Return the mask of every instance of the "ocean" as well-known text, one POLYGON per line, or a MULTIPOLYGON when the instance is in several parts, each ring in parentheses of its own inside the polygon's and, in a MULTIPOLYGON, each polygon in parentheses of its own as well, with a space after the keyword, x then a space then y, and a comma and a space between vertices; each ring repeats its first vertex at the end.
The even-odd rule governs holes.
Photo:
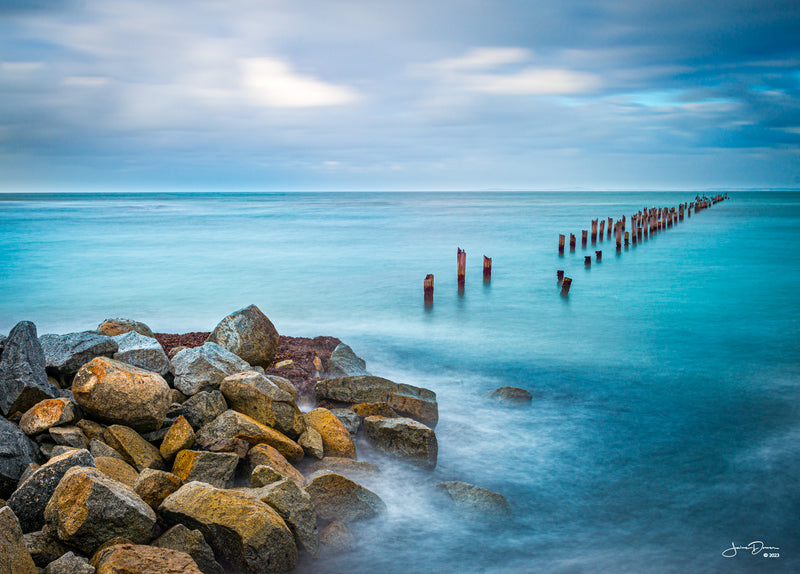
POLYGON ((158 332, 209 331, 230 312, 255 302, 285 336, 338 336, 364 358, 371 373, 436 391, 439 403, 439 466, 431 473, 378 457, 382 475, 365 481, 389 506, 383 518, 351 526, 357 543, 353 552, 299 565, 301 573, 634 572, 800 572, 800 272, 800 194, 792 192, 730 192, 726 200, 617 255, 609 239, 583 250, 579 238, 591 219, 628 216, 645 207, 693 202, 696 192, 486 193, 0 194, 0 332, 7 333, 19 320, 35 321, 40 334, 92 329, 109 316, 141 320, 158 332), (443 480, 463 480, 504 494, 514 512, 501 521, 459 515, 438 497, 433 484, 443 480), (501 407, 487 399, 487 392, 507 384, 531 391, 533 403, 520 408, 501 407), (776 548, 777 558, 741 549, 731 558, 724 551, 753 542, 776 548), (467 251, 465 292, 457 292, 456 248, 467 251), (577 251, 558 257, 558 233, 578 235, 577 251), (423 302, 423 281, 428 272, 435 275, 434 304, 428 309, 423 302), (568 298, 558 295, 557 268, 574 280, 568 298), (482 280, 482 255, 493 259, 491 283, 482 280), (584 268, 584 255, 603 249, 603 261, 584 268))

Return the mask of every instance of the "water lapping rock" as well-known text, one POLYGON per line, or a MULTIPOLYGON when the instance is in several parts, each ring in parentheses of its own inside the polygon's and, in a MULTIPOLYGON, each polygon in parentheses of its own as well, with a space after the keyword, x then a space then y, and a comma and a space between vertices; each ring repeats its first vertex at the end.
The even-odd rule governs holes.
POLYGON ((371 416, 364 419, 364 425, 368 439, 376 448, 388 454, 431 469, 437 465, 438 443, 434 430, 410 418, 389 418, 377 416, 371 416))
POLYGON ((366 369, 366 362, 355 354, 355 352, 347 345, 341 342, 332 352, 328 363, 327 376, 331 378, 346 376, 360 376, 369 374, 366 369))

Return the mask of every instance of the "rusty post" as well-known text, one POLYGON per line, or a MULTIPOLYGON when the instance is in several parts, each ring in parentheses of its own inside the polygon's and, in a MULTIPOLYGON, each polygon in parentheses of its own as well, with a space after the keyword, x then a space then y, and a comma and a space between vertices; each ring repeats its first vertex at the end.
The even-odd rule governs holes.
POLYGON ((613 218, 609 217, 607 221, 608 221, 607 226, 607 238, 611 240, 612 234, 612 230, 613 218))
POLYGON ((622 228, 620 224, 615 225, 616 245, 616 249, 618 253, 621 251, 622 239, 622 228))
POLYGON ((571 286, 572 279, 568 277, 564 277, 562 283, 561 295, 565 298, 568 294, 571 286))
POLYGON ((585 249, 587 245, 587 241, 588 231, 586 230, 582 230, 582 248, 584 248, 585 249))
POLYGON ((424 281, 424 300, 427 305, 431 305, 433 303, 434 285, 434 274, 427 274, 424 281))
POLYGON ((605 221, 604 219, 599 221, 599 237, 600 241, 603 241, 604 236, 605 232, 605 221))
POLYGON ((597 250, 596 252, 595 250, 596 258, 596 262, 601 262, 602 258, 602 250, 597 250))
POLYGON ((626 231, 624 233, 624 244, 625 248, 628 248, 629 246, 629 233, 630 232, 626 231))
POLYGON ((492 259, 485 256, 483 258, 483 278, 485 283, 488 283, 491 279, 492 263, 492 259))
POLYGON ((573 252, 575 251, 576 243, 576 238, 574 234, 570 234, 570 251, 573 252))
POLYGON ((558 249, 559 255, 564 255, 565 243, 565 235, 563 234, 559 234, 559 240, 558 249))
POLYGON ((585 262, 585 267, 587 267, 587 268, 591 267, 591 256, 585 256, 584 259, 585 259, 584 264, 585 262))
POLYGON ((564 277, 564 270, 557 270, 557 281, 558 285, 561 285, 564 277))
POLYGON ((595 219, 591 221, 591 241, 592 245, 596 244, 597 240, 598 226, 598 221, 599 220, 595 219))
POLYGON ((458 270, 457 269, 458 287, 459 293, 463 294, 465 282, 466 253, 465 251, 458 248, 457 256, 458 270))

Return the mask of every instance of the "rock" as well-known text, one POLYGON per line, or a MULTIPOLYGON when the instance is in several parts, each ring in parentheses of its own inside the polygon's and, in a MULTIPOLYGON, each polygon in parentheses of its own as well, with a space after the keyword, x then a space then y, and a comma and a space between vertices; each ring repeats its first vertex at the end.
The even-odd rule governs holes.
POLYGON ((135 469, 123 460, 113 457, 95 457, 95 467, 101 472, 107 476, 131 488, 132 488, 138 478, 139 474, 135 469))
POLYGON ((51 369, 61 375, 71 375, 77 373, 82 366, 97 357, 112 357, 118 348, 117 343, 111 338, 94 331, 84 331, 64 335, 50 334, 43 335, 39 339, 44 352, 47 368, 51 369))
POLYGON ((315 557, 318 553, 318 546, 317 519, 310 495, 292 481, 285 478, 259 488, 243 489, 243 491, 261 500, 276 510, 292 532, 299 550, 303 550, 315 557))
POLYGON ((229 375, 249 370, 251 366, 246 361, 217 344, 212 342, 208 342, 199 347, 188 348, 176 354, 170 362, 170 371, 174 376, 174 386, 184 394, 190 396, 202 391, 217 389, 224 378, 229 375))
POLYGON ((109 457, 116 458, 123 460, 122 456, 112 448, 103 442, 97 439, 90 439, 89 450, 93 457, 109 457))
POLYGON ((273 368, 278 369, 285 369, 294 368, 295 364, 293 360, 289 359, 285 360, 283 360, 276 363, 275 363, 273 368))
POLYGON ((378 495, 344 476, 338 474, 326 472, 309 477, 311 481, 306 485, 305 490, 310 496, 318 517, 323 520, 339 520, 343 522, 351 522, 371 518, 380 514, 386 510, 385 504, 378 495))
POLYGON ((27 549, 19 522, 12 509, 6 506, 0 509, 0 574, 37 574, 37 569, 31 556, 27 549))
POLYGON ((202 451, 181 450, 177 455, 171 471, 184 482, 199 481, 223 489, 232 487, 235 472, 240 458, 234 453, 218 453, 202 451))
POLYGON ((269 319, 254 305, 250 305, 227 316, 219 323, 208 338, 208 342, 216 343, 242 358, 250 364, 266 367, 273 361, 280 342, 279 334, 269 319))
POLYGON ((96 568, 96 574, 202 574, 198 566, 189 554, 180 551, 144 545, 120 544, 97 552, 93 557, 90 563, 96 568))
POLYGON ((2 354, 3 350, 5 345, 6 337, 5 335, 0 335, 0 354, 2 354))
POLYGON ((182 404, 189 398, 178 390, 171 387, 170 392, 170 404, 182 404))
POLYGON ((151 544, 155 547, 171 549, 187 553, 191 556, 203 574, 225 574, 222 568, 216 560, 213 550, 208 544, 199 530, 191 530, 182 524, 176 524, 151 544))
POLYGON ((104 436, 105 442, 121 455, 124 461, 130 464, 140 472, 146 468, 153 468, 159 470, 165 470, 166 466, 157 448, 145 440, 132 429, 122 425, 112 425, 107 428, 104 436))
POLYGON ((328 368, 327 373, 328 377, 359 376, 368 375, 365 361, 356 355, 348 345, 341 342, 332 352, 328 362, 328 368))
POLYGON ((102 544, 113 537, 120 536, 137 543, 144 543, 150 541, 156 520, 154 511, 128 487, 106 476, 95 468, 73 467, 62 478, 45 509, 45 531, 55 535, 61 540, 85 554, 91 554, 102 544))
POLYGON ((165 498, 177 491, 183 484, 180 478, 172 473, 148 468, 143 470, 139 475, 133 485, 134 490, 152 509, 156 511, 165 498))
POLYGON ((169 408, 169 387, 164 379, 159 375, 115 360, 102 357, 97 358, 80 368, 73 381, 72 390, 76 401, 86 414, 101 421, 113 424, 121 424, 143 432, 160 429, 169 408))
POLYGON ((303 457, 303 450, 299 445, 278 431, 262 424, 245 415, 232 410, 227 410, 210 423, 201 428, 197 434, 197 440, 225 438, 240 438, 252 445, 261 444, 268 444, 274 448, 290 461, 300 461, 303 457))
POLYGON ((86 558, 76 556, 71 550, 52 562, 44 569, 43 574, 95 574, 95 569, 86 558))
POLYGON ((49 429, 49 434, 51 438, 56 444, 61 445, 69 446, 80 449, 88 449, 89 445, 89 440, 77 426, 61 426, 59 427, 53 427, 49 429))
POLYGON ((118 346, 118 351, 113 355, 114 359, 143 369, 163 375, 169 372, 169 360, 159 342, 154 338, 142 335, 135 331, 130 332, 112 337, 118 346))
POLYGON ((291 465, 283 455, 274 448, 265 444, 259 444, 250 449, 247 455, 247 458, 253 473, 258 466, 265 466, 272 469, 284 477, 289 478, 295 482, 299 487, 305 483, 305 479, 301 473, 291 465))
POLYGON ((76 450, 53 458, 38 469, 18 487, 8 500, 8 505, 15 513, 18 518, 23 532, 33 532, 41 529, 44 524, 44 512, 48 502, 62 479, 68 470, 74 467, 95 467, 94 459, 87 450, 76 450))
POLYGON ((399 384, 383 378, 371 376, 348 376, 319 381, 315 388, 315 394, 317 401, 327 400, 352 404, 367 402, 384 402, 400 415, 411 418, 433 428, 438 421, 438 407, 435 393, 427 389, 405 384, 399 384))
POLYGON ((401 416, 386 403, 382 402, 378 403, 361 403, 353 405, 349 407, 354 413, 363 418, 370 416, 381 416, 389 418, 395 418, 401 416))
POLYGON ((166 461, 171 461, 180 450, 191 448, 195 441, 195 432, 184 416, 179 416, 173 424, 171 425, 160 446, 160 454, 166 461))
POLYGON ((36 566, 43 568, 63 555, 69 550, 55 538, 42 531, 36 531, 24 534, 24 540, 27 548, 36 566))
POLYGON ((179 345, 179 346, 174 347, 168 351, 167 355, 170 360, 171 361, 174 357, 176 355, 180 352, 186 349, 191 348, 183 345, 179 345))
POLYGON ((337 457, 326 457, 311 464, 310 469, 313 473, 317 473, 321 471, 327 471, 343 475, 349 478, 355 478, 374 475, 380 472, 380 468, 372 463, 345 458, 337 457))
POLYGON ((510 386, 505 386, 494 390, 490 395, 491 398, 496 401, 509 406, 519 405, 523 404, 530 403, 532 399, 531 393, 524 389, 510 386))
MULTIPOLYGON (((23 472, 17 484, 20 485, 26 480, 37 470, 42 466, 36 463, 30 463, 23 472)), ((6 505, 4 500, 2 505, 1 503, 0 506, 6 505)))
POLYGON ((408 461, 431 469, 435 467, 437 462, 438 448, 437 438, 433 430, 421 423, 409 418, 389 418, 373 416, 364 419, 366 434, 371 444, 383 452, 408 461))
POLYGON ((77 421, 76 426, 82 430, 89 439, 103 440, 106 426, 88 419, 84 419, 77 421))
POLYGON ((257 465, 253 470, 251 474, 250 480, 252 488, 259 488, 287 478, 269 466, 263 465, 257 465))
POLYGON ((361 427, 362 422, 361 418, 353 411, 349 409, 330 409, 330 412, 339 419, 351 435, 356 435, 361 427))
POLYGON ((356 459, 356 454, 355 446, 348 430, 339 419, 334 416, 330 411, 324 408, 317 408, 304 415, 306 425, 317 431, 321 436, 325 456, 334 456, 351 458, 356 459))
POLYGON ((436 484, 436 488, 444 492, 459 509, 473 513, 504 516, 511 513, 510 507, 504 496, 493 491, 460 481, 449 481, 436 484))
POLYGON ((223 395, 217 390, 210 391, 201 391, 190 397, 174 412, 178 415, 183 415, 195 431, 196 430, 209 423, 228 409, 228 406, 223 395))
MULTIPOLYGON (((52 459, 53 458, 72 451, 79 450, 77 448, 65 445, 54 445, 51 449, 49 454, 48 459, 52 459)), ((42 447, 42 453, 44 450, 42 447)))
POLYGON ((322 459, 324 455, 324 447, 321 435, 314 429, 310 427, 307 427, 305 432, 298 438, 298 444, 303 448, 305 455, 318 459, 322 459))
POLYGON ((211 439, 206 437, 202 437, 195 442, 195 450, 202 450, 212 452, 216 452, 235 453, 240 459, 245 458, 250 448, 249 442, 239 438, 227 438, 211 439))
POLYGON ((221 383, 219 388, 231 409, 246 415, 263 424, 274 428, 293 439, 297 439, 305 429, 305 423, 302 415, 290 394, 284 391, 266 377, 254 371, 248 371, 227 376, 221 383))
POLYGON ((338 520, 334 520, 319 533, 319 541, 325 550, 335 553, 348 551, 353 549, 354 543, 354 539, 352 534, 345 524, 338 520))
POLYGON ((53 427, 61 425, 67 425, 76 421, 79 417, 76 404, 66 398, 55 398, 41 401, 29 409, 23 414, 19 424, 21 430, 26 434, 30 436, 38 434, 46 431, 53 427))
POLYGON ((45 355, 37 337, 36 327, 32 322, 22 321, 14 327, 6 340, 0 361, 0 410, 5 417, 17 412, 24 413, 39 402, 59 396, 58 388, 49 382, 45 368, 45 355))
POLYGON ((0 497, 7 498, 16 488, 19 480, 23 473, 30 464, 36 462, 38 455, 38 449, 35 443, 22 432, 16 425, 0 416, 0 497))
POLYGON ((130 332, 135 332, 143 336, 150 338, 154 338, 154 333, 146 324, 128 319, 122 318, 105 319, 98 327, 97 331, 101 334, 112 338, 130 332))
MULTIPOLYGON (((265 373, 265 377, 280 388, 291 395, 293 401, 297 402, 299 395, 297 388, 293 384, 289 379, 275 375, 266 375, 265 373)), ((263 371, 263 368, 260 369, 263 371)), ((263 372, 260 374, 264 374, 263 372)))
POLYGON ((168 524, 182 523, 191 529, 198 529, 213 549, 220 564, 227 570, 247 572, 253 574, 285 573, 295 568, 297 561, 297 551, 292 533, 275 510, 268 505, 241 492, 218 489, 197 481, 185 485, 165 500, 159 508, 159 513, 168 524))

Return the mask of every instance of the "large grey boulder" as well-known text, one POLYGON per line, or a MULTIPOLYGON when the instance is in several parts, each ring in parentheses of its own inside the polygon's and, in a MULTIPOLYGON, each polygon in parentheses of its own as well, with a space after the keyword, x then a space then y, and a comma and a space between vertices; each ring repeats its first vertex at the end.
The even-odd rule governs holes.
POLYGON ((132 331, 136 332, 146 337, 153 338, 154 334, 150 328, 146 324, 126 318, 110 318, 105 320, 98 326, 97 331, 102 334, 110 337, 114 337, 132 331))
POLYGON ((152 543, 153 547, 164 548, 184 552, 191 556, 203 574, 225 574, 222 568, 216 560, 213 550, 208 544, 199 530, 191 530, 182 524, 176 524, 152 543))
POLYGON ((52 562, 44 569, 43 574, 95 574, 95 568, 91 566, 86 558, 75 555, 73 552, 69 551, 52 562))
POLYGON ((23 413, 42 400, 59 397, 59 390, 47 380, 45 357, 42 346, 37 338, 36 327, 32 322, 23 321, 17 324, 10 333, 4 347, 0 361, 0 410, 5 417, 18 411, 23 413))
POLYGON ((42 335, 39 339, 43 348, 47 367, 63 375, 73 375, 85 364, 97 357, 103 356, 111 358, 118 349, 117 343, 111 338, 94 331, 84 331, 61 335, 55 334, 42 335))
POLYGON ((357 356, 349 346, 341 342, 332 352, 328 363, 327 376, 332 378, 346 376, 360 376, 369 374, 366 369, 366 364, 364 360, 357 356))
POLYGON ((217 344, 213 342, 208 342, 201 346, 182 350, 173 357, 170 363, 170 370, 174 376, 174 387, 189 397, 201 391, 217 389, 224 378, 235 373, 250 370, 250 364, 241 358, 217 344))
POLYGON ((445 494, 456 508, 471 514, 493 516, 505 516, 511 512, 511 508, 504 496, 496 492, 461 481, 449 481, 436 484, 436 488, 445 494))
POLYGON ((168 416, 174 417, 183 416, 195 431, 196 430, 211 422, 228 409, 227 403, 221 392, 217 390, 201 391, 195 394, 190 397, 176 408, 174 407, 169 411, 168 416))
POLYGON ((21 528, 18 520, 11 508, 4 507, 0 509, 0 571, 4 574, 37 574, 37 569, 33 560, 27 549, 21 528))
POLYGON ((163 376, 169 371, 169 360, 159 342, 154 338, 142 335, 133 330, 126 333, 112 337, 118 346, 118 351, 114 354, 113 359, 150 371, 155 372, 163 376))
POLYGON ((38 449, 35 443, 28 437, 14 424, 0 416, 0 497, 6 499, 16 488, 19 480, 30 464, 36 462, 38 457, 38 449))
POLYGON ((36 532, 25 533, 24 536, 26 546, 37 567, 43 568, 69 551, 61 542, 42 531, 34 531, 36 532))
POLYGON ((410 418, 389 418, 378 416, 372 416, 364 418, 364 425, 368 439, 378 450, 421 466, 431 469, 437 465, 438 445, 435 433, 432 429, 410 418))
POLYGON ((306 425, 302 415, 291 394, 283 390, 265 376, 255 371, 247 371, 228 376, 220 383, 220 389, 231 409, 247 415, 261 423, 276 429, 295 440, 305 431, 306 425))
POLYGON ((269 319, 254 305, 250 305, 227 316, 219 323, 206 341, 219 344, 251 364, 266 367, 273 361, 280 342, 279 334, 269 319))
POLYGON ((339 520, 346 523, 375 517, 386 511, 386 505, 378 495, 356 482, 341 475, 324 471, 309 476, 305 490, 310 496, 318 517, 324 520, 339 520))

